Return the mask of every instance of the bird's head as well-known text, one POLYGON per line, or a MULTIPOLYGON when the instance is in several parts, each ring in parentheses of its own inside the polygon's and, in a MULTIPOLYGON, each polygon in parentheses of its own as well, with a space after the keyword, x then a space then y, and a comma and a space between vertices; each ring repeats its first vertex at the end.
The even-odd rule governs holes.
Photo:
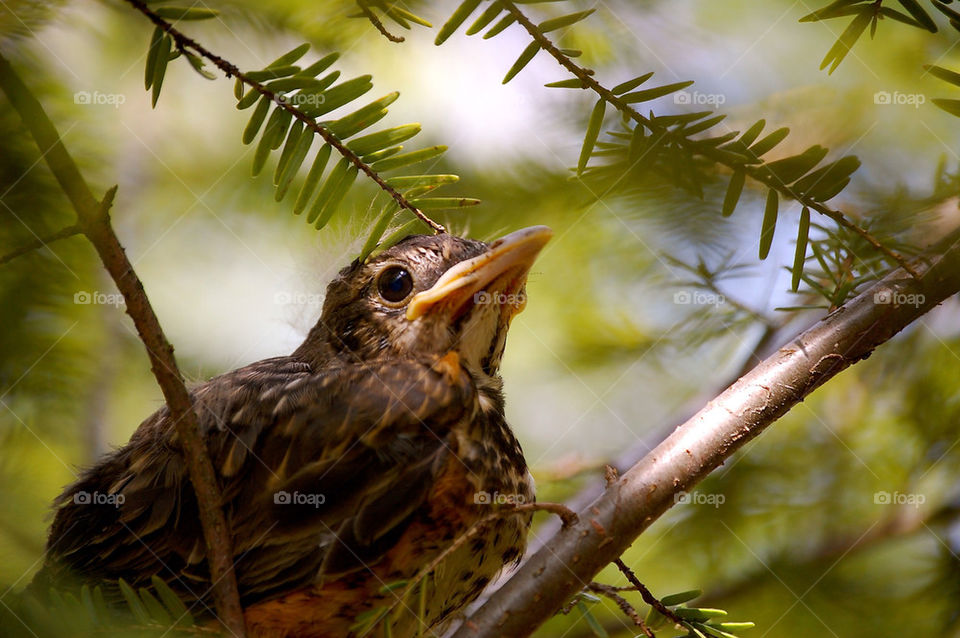
POLYGON ((353 360, 371 360, 381 357, 427 358, 455 350, 470 371, 495 376, 501 360, 510 321, 525 305, 525 284, 528 273, 539 252, 553 234, 545 226, 534 226, 507 235, 489 244, 445 234, 411 236, 366 262, 355 262, 340 272, 328 287, 321 318, 296 355, 321 363, 332 357, 346 357, 353 360))

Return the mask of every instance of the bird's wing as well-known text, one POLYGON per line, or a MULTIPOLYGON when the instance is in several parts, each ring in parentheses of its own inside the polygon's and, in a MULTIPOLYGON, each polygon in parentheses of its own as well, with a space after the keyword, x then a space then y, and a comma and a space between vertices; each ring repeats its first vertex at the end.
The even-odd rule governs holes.
MULTIPOLYGON (((233 530, 239 584, 246 603, 314 580, 322 570, 325 575, 347 572, 377 560, 402 530, 403 523, 423 501, 454 443, 449 429, 477 409, 476 388, 453 354, 431 365, 410 361, 354 365, 314 373, 301 363, 285 358, 264 361, 212 380, 195 391, 194 400, 220 482, 226 510, 233 530)), ((137 583, 156 573, 186 594, 206 599, 209 581, 196 503, 165 407, 145 422, 127 445, 87 472, 61 496, 48 544, 53 558, 88 579, 125 579, 137 583), (98 502, 77 502, 76 493, 101 494, 98 502)))

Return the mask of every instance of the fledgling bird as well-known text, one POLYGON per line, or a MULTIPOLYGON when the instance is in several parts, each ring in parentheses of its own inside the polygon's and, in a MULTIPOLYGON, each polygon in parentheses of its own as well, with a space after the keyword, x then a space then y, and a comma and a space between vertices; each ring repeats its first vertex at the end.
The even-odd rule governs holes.
MULTIPOLYGON (((329 284, 321 318, 293 355, 263 360, 212 379, 196 388, 191 395, 221 487, 225 512, 233 534, 236 573, 250 636, 347 638, 364 632, 363 621, 394 605, 386 620, 395 638, 429 634, 476 596, 505 565, 520 560, 531 515, 504 511, 444 558, 407 600, 397 602, 398 582, 412 579, 498 504, 533 502, 533 485, 519 444, 505 421, 500 364, 510 320, 523 308, 528 270, 552 233, 542 225, 517 231, 489 244, 444 234, 410 237, 371 259, 349 265, 329 284)), ((135 586, 148 586, 155 573, 197 611, 212 610, 210 580, 195 498, 167 407, 146 418, 127 444, 87 470, 57 498, 46 564, 33 583, 39 589, 63 581, 109 584, 123 578, 135 586)))

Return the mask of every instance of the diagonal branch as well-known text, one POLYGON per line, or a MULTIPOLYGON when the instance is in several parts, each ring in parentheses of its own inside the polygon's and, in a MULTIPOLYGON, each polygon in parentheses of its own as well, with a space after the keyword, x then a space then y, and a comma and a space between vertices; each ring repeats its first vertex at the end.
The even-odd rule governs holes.
POLYGON ((62 142, 57 131, 40 104, 4 57, 0 54, 0 86, 36 142, 44 159, 75 209, 82 232, 94 246, 107 270, 125 299, 126 308, 147 351, 153 373, 162 391, 174 422, 179 443, 197 499, 216 609, 221 621, 234 636, 243 638, 245 629, 232 560, 233 556, 231 535, 221 505, 220 490, 190 397, 176 363, 172 346, 167 340, 142 285, 110 223, 109 211, 117 186, 108 190, 101 202, 96 199, 62 142))
POLYGON ((272 101, 285 110, 319 136, 360 171, 365 174, 393 199, 400 208, 408 210, 437 233, 445 233, 446 229, 415 206, 384 179, 330 131, 315 120, 284 100, 278 99, 278 95, 263 84, 252 79, 235 65, 210 51, 172 26, 169 22, 152 10, 141 0, 125 0, 173 38, 179 50, 190 48, 198 55, 208 60, 228 77, 235 77, 272 101))
POLYGON ((960 244, 955 236, 940 243, 927 259, 917 259, 910 265, 919 275, 918 279, 899 268, 781 348, 715 398, 615 482, 604 493, 580 512, 580 522, 560 531, 516 571, 508 581, 455 632, 454 638, 524 637, 529 635, 615 558, 675 502, 675 494, 691 488, 818 387, 849 366, 871 355, 876 348, 960 289, 960 244))
POLYGON ((840 226, 850 230, 868 242, 872 247, 885 255, 914 277, 919 276, 904 256, 884 245, 869 232, 850 220, 843 212, 832 208, 801 193, 797 193, 789 186, 783 183, 774 175, 762 174, 760 167, 735 164, 725 157, 722 152, 709 146, 697 145, 685 137, 676 133, 644 116, 614 93, 599 83, 593 76, 593 72, 577 64, 554 44, 511 0, 501 0, 502 7, 526 30, 533 40, 562 66, 580 80, 582 86, 588 88, 629 118, 665 139, 694 153, 721 165, 737 170, 742 170, 753 179, 778 192, 828 217, 840 226))

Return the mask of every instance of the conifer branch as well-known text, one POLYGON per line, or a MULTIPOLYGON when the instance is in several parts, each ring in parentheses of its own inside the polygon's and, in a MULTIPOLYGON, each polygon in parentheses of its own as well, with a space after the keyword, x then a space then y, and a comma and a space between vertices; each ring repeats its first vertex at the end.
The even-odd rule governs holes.
POLYGON ((436 233, 446 233, 446 228, 425 214, 385 180, 346 145, 326 128, 294 106, 279 98, 277 94, 262 83, 252 79, 234 64, 215 54, 178 30, 141 0, 125 0, 143 14, 173 39, 178 50, 189 49, 213 64, 229 78, 234 77, 275 103, 319 136, 361 172, 368 176, 380 189, 388 194, 400 208, 411 212, 436 233))
POLYGON ((778 192, 828 217, 841 226, 850 230, 860 236, 874 248, 890 258, 914 278, 920 276, 904 256, 884 245, 870 233, 852 221, 843 213, 794 190, 775 176, 761 173, 762 165, 758 167, 736 164, 714 148, 695 144, 689 138, 678 134, 644 116, 595 79, 593 72, 577 64, 548 38, 511 0, 500 0, 503 7, 543 50, 547 51, 558 63, 577 78, 584 87, 588 88, 629 118, 648 129, 659 137, 714 162, 735 170, 742 170, 753 179, 778 192))

